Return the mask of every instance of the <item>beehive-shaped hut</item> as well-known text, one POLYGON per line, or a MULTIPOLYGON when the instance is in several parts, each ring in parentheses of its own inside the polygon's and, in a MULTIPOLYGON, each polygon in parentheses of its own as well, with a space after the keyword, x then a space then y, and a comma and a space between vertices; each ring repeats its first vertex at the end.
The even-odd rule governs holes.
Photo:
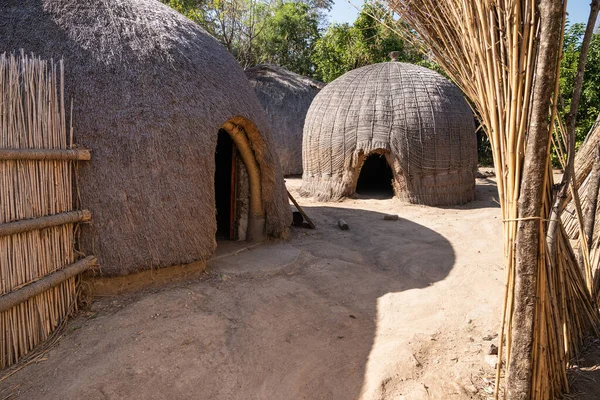
POLYGON ((32 53, 45 59, 65 60, 65 101, 73 101, 72 121, 75 143, 92 150, 92 161, 81 164, 77 172, 79 206, 92 211, 93 221, 81 231, 81 252, 97 255, 104 275, 121 275, 141 270, 208 259, 215 250, 217 228, 226 237, 256 238, 262 235, 280 236, 285 233, 291 218, 280 166, 273 150, 270 129, 259 103, 242 69, 230 53, 203 29, 156 0, 5 0, 0 5, 0 51, 32 53))
POLYGON ((303 195, 314 196, 324 201, 340 199, 360 191, 387 185, 396 197, 412 203, 430 205, 451 205, 464 203, 474 199, 477 161, 477 146, 473 114, 458 88, 441 75, 424 67, 393 61, 366 66, 350 71, 327 85, 315 98, 307 114, 303 135, 303 180, 301 191, 303 195))
POLYGON ((284 175, 302 175, 302 135, 306 114, 314 98, 326 84, 297 74, 275 65, 266 64, 247 69, 246 74, 253 87, 273 129, 274 146, 280 161, 284 175))

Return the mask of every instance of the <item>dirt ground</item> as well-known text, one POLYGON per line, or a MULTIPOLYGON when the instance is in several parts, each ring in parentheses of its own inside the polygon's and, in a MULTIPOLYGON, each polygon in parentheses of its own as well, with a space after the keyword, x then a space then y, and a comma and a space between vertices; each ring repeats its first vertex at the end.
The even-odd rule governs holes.
POLYGON ((286 184, 318 226, 316 230, 293 228, 290 240, 271 242, 210 262, 202 278, 145 291, 95 299, 90 308, 68 323, 60 342, 45 355, 43 361, 24 368, 0 384, 0 399, 368 399, 483 399, 491 397, 494 357, 487 354, 492 344, 497 345, 503 287, 501 219, 495 184, 489 179, 478 179, 477 200, 465 206, 438 208, 400 204, 397 200, 351 199, 338 203, 319 203, 297 197, 298 179, 289 179, 286 184), (344 219, 351 229, 342 232, 337 226, 338 219, 344 219), (399 214, 399 221, 383 221, 383 214, 399 214))

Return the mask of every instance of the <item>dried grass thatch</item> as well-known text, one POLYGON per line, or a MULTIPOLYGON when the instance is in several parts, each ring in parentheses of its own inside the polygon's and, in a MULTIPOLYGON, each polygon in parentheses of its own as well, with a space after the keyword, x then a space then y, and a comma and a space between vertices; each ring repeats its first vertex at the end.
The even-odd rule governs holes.
POLYGON ((302 135, 306 114, 314 98, 326 84, 297 74, 275 65, 264 64, 246 70, 246 74, 252 85, 273 129, 273 136, 275 148, 278 155, 282 169, 284 175, 302 175, 302 135))
MULTIPOLYGON (((589 199, 595 195, 588 194, 590 187, 590 179, 598 151, 600 148, 600 114, 594 125, 590 130, 584 142, 580 147, 575 159, 575 180, 581 201, 581 205, 584 209, 589 207, 589 199)), ((579 235, 579 225, 576 214, 574 202, 570 202, 562 216, 566 231, 571 239, 578 239, 579 235)), ((594 231, 594 241, 600 236, 600 224, 596 224, 594 231)), ((600 222, 600 210, 596 210, 596 220, 600 222)))
POLYGON ((290 221, 289 208, 278 160, 271 148, 272 141, 269 126, 241 67, 223 47, 200 27, 156 0, 7 0, 0 5, 0 49, 14 52, 23 49, 45 58, 65 59, 66 101, 74 100, 73 121, 76 143, 93 150, 93 160, 78 169, 79 199, 82 207, 90 210, 94 216, 93 224, 82 232, 82 251, 97 254, 103 275, 121 275, 141 270, 207 259, 214 252, 216 224, 213 187, 214 155, 219 127, 234 118, 237 126, 244 128, 259 166, 267 234, 277 237, 285 233, 290 221))
POLYGON ((441 75, 424 67, 398 62, 387 62, 367 66, 350 71, 326 86, 315 98, 306 117, 303 140, 303 182, 301 190, 304 195, 315 196, 324 201, 337 200, 354 193, 362 164, 367 156, 374 151, 385 154, 394 174, 394 189, 396 197, 413 203, 432 205, 450 205, 464 203, 474 199, 477 156, 474 116, 459 89, 441 75))

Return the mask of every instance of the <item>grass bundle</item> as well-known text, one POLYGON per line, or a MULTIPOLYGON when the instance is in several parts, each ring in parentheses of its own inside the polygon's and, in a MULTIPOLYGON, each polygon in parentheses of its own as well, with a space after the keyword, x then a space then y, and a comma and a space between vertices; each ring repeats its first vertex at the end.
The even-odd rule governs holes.
MULTIPOLYGON (((505 355, 508 367, 505 382, 505 396, 511 399, 550 399, 569 389, 566 372, 567 362, 599 319, 584 277, 560 219, 554 221, 556 229, 548 229, 556 197, 550 160, 550 148, 553 128, 549 122, 556 117, 558 64, 565 19, 566 2, 559 0, 388 0, 388 4, 416 33, 416 40, 430 49, 433 59, 461 88, 471 101, 490 140, 498 184, 499 199, 504 225, 504 260, 506 275, 506 287, 499 352, 500 362, 505 355)), ((498 397, 502 366, 499 361, 495 393, 498 397)))
MULTIPOLYGON (((3 54, 0 58, 0 149, 66 149, 70 147, 70 134, 67 130, 63 83, 63 66, 25 55, 16 56, 3 54)), ((0 224, 52 215, 72 210, 72 170, 70 160, 0 160, 0 224)), ((74 262, 74 232, 73 223, 9 235, 0 236, 0 295, 10 293, 74 262)), ((4 368, 16 362, 41 342, 47 339, 53 331, 75 307, 76 288, 75 277, 70 279, 0 314, 0 368, 4 368)))
MULTIPOLYGON (((576 240, 579 245, 582 256, 588 255, 591 269, 589 275, 597 275, 600 259, 600 251, 598 251, 598 243, 600 239, 600 224, 595 223, 598 219, 600 211, 597 206, 598 196, 598 190, 600 183, 600 115, 577 153, 575 160, 575 186, 578 196, 569 195, 569 203, 561 217, 568 235, 572 240, 576 240), (584 221, 583 232, 585 238, 581 238, 581 221, 582 217, 584 221), (576 200, 580 200, 579 208, 576 200)), ((560 144, 556 146, 560 161, 564 161, 563 148, 560 144)), ((596 283, 595 292, 600 289, 596 283)))

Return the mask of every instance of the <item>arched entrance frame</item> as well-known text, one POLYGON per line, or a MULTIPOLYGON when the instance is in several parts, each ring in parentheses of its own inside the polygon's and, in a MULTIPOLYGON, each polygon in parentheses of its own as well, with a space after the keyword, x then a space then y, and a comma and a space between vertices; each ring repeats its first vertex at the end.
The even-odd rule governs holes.
POLYGON ((250 211, 247 234, 248 240, 260 240, 264 238, 265 234, 265 212, 262 199, 262 185, 261 180, 260 167, 257 161, 246 130, 252 129, 254 133, 258 133, 256 127, 249 121, 242 117, 234 117, 223 124, 221 128, 229 134, 235 144, 248 173, 250 193, 250 211))
POLYGON ((351 169, 352 173, 351 176, 350 185, 345 187, 351 189, 344 195, 354 195, 356 192, 356 188, 361 171, 365 161, 370 155, 377 154, 385 156, 386 161, 392 170, 393 177, 392 186, 395 198, 408 189, 408 183, 400 163, 398 159, 391 154, 390 150, 382 148, 377 148, 366 152, 361 150, 356 158, 355 167, 351 169))

